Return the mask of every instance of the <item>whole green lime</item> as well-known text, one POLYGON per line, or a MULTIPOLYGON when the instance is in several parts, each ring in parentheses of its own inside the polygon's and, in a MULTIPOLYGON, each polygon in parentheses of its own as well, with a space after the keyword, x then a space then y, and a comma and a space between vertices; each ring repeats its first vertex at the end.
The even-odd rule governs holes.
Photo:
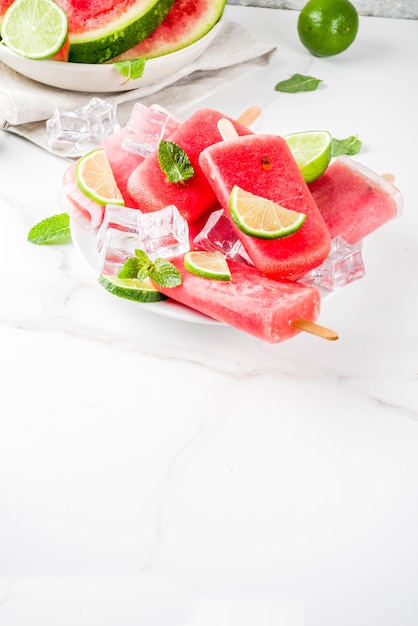
POLYGON ((357 35, 359 22, 357 10, 349 0, 309 0, 300 12, 297 25, 298 33, 301 43, 314 55, 320 57, 332 56, 340 53, 347 49, 354 41, 357 35))

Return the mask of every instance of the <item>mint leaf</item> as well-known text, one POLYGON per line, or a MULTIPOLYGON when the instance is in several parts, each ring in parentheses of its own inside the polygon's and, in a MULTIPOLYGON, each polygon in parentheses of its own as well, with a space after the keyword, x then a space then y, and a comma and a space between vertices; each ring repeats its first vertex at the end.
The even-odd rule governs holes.
POLYGON ((134 80, 140 78, 143 74, 145 67, 146 61, 143 57, 138 59, 116 62, 113 64, 115 68, 120 74, 126 78, 125 84, 130 80, 134 80))
POLYGON ((70 224, 70 219, 68 213, 62 213, 47 218, 38 223, 31 228, 27 236, 27 240, 31 243, 38 245, 64 243, 71 241, 70 224))
POLYGON ((150 278, 156 283, 164 287, 174 287, 180 285, 182 281, 181 274, 173 264, 165 259, 161 258, 157 258, 154 263, 154 267, 150 273, 150 278))
POLYGON ((170 182, 177 183, 179 182, 183 184, 185 180, 186 180, 194 176, 194 169, 190 162, 189 158, 185 152, 181 147, 174 143, 166 140, 159 141, 158 152, 158 159, 160 167, 167 177, 170 182))
POLYGON ((331 156, 334 157, 341 155, 354 155, 359 153, 362 146, 362 142, 355 136, 351 136, 344 139, 340 139, 332 138, 331 149, 331 156))
MULTIPOLYGON (((142 271, 144 267, 144 263, 136 256, 128 259, 123 266, 119 272, 117 277, 124 279, 138 278, 138 274, 142 271)), ((149 275, 147 273, 145 277, 149 275)))
POLYGON ((299 74, 295 74, 290 78, 280 82, 276 84, 275 89, 277 91, 288 93, 293 93, 307 91, 311 91, 316 90, 318 86, 323 80, 308 76, 299 74))
POLYGON ((153 262, 143 250, 135 250, 135 256, 128 259, 118 274, 118 278, 136 278, 142 281, 149 277, 156 283, 164 287, 174 287, 180 285, 182 281, 181 274, 172 263, 162 258, 158 258, 153 262))

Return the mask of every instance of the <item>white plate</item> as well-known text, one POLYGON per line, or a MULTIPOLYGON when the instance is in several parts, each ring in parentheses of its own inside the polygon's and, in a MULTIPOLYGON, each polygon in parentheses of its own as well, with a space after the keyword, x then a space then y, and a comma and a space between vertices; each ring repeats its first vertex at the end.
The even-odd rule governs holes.
MULTIPOLYGON (((70 224, 72 240, 78 252, 95 276, 98 277, 100 272, 100 263, 99 256, 97 252, 97 231, 87 230, 83 228, 72 219, 70 224)), ((143 307, 151 312, 171 318, 194 323, 211 324, 224 324, 199 312, 174 301, 169 299, 155 303, 137 303, 137 305, 143 307)), ((336 292, 319 289, 322 302, 327 299, 336 292)))
POLYGON ((31 60, 15 53, 0 43, 0 61, 19 73, 38 82, 54 87, 75 91, 104 93, 126 91, 150 85, 172 75, 195 60, 213 41, 222 27, 223 19, 221 18, 213 28, 203 37, 189 46, 170 54, 148 60, 145 65, 143 74, 140 78, 126 82, 123 76, 110 64, 91 64, 71 63, 46 60, 31 60))

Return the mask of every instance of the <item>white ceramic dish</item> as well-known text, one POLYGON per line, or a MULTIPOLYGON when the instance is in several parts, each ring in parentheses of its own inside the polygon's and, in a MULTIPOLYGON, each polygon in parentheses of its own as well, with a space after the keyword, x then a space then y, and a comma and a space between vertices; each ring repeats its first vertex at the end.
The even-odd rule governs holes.
POLYGON ((223 18, 203 37, 189 46, 173 53, 149 60, 146 62, 143 74, 140 78, 126 82, 124 77, 116 70, 112 64, 89 64, 69 63, 46 60, 34 60, 28 59, 15 53, 0 43, 0 61, 19 73, 40 83, 54 87, 74 91, 104 93, 125 91, 147 86, 164 79, 172 75, 187 65, 191 63, 212 43, 222 27, 223 18))
MULTIPOLYGON (((222 323, 188 307, 169 299, 163 301, 154 303, 136 303, 138 306, 146 308, 148 311, 171 318, 189 322, 205 324, 222 324, 222 323)), ((83 228, 73 220, 71 220, 71 234, 73 242, 78 252, 97 278, 100 272, 99 256, 96 249, 97 243, 97 236, 96 231, 87 230, 83 228)), ((333 292, 320 289, 322 302, 337 292, 333 292)))

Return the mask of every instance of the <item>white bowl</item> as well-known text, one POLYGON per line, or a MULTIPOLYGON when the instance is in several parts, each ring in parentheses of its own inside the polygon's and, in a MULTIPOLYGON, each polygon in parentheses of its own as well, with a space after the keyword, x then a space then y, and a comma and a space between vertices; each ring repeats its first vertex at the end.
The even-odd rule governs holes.
POLYGON ((213 41, 222 27, 222 17, 209 32, 196 42, 178 51, 146 61, 143 74, 140 78, 126 82, 124 77, 110 64, 87 64, 62 62, 47 60, 31 60, 15 53, 0 43, 0 61, 19 73, 33 80, 50 86, 75 91, 100 93, 125 91, 147 86, 170 76, 195 60, 213 41))

